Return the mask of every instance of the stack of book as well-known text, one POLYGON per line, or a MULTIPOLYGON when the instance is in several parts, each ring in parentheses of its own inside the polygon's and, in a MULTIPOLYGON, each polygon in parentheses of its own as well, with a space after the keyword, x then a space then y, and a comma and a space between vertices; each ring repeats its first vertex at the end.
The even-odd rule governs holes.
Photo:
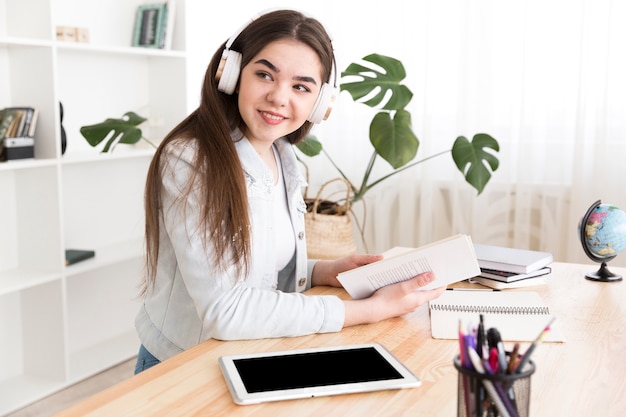
POLYGON ((15 159, 31 158, 34 157, 34 138, 38 116, 38 109, 31 107, 8 107, 0 110, 0 161, 5 161, 15 159))
POLYGON ((553 261, 553 255, 547 252, 478 244, 474 244, 475 253, 481 270, 480 275, 471 279, 470 282, 477 283, 496 289, 519 288, 546 284, 548 276, 551 271, 550 265, 553 261))

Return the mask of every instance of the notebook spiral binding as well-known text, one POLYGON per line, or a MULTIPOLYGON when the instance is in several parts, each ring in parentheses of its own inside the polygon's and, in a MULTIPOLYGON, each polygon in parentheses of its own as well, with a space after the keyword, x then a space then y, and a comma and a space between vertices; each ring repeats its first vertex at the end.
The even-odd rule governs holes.
POLYGON ((549 308, 545 306, 530 307, 520 306, 500 306, 480 305, 476 306, 470 305, 452 305, 434 304, 434 303, 429 307, 434 310, 468 313, 498 314, 519 315, 550 315, 549 308))

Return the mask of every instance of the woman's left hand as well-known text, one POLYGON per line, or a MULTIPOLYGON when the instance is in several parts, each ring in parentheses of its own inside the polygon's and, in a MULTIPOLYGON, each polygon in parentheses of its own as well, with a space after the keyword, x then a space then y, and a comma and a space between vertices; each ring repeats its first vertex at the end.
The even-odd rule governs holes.
POLYGON ((315 286, 326 285, 330 286, 341 287, 341 285, 337 279, 337 275, 342 272, 384 259, 382 255, 362 254, 354 254, 335 260, 320 260, 315 265, 312 274, 312 285, 315 286))

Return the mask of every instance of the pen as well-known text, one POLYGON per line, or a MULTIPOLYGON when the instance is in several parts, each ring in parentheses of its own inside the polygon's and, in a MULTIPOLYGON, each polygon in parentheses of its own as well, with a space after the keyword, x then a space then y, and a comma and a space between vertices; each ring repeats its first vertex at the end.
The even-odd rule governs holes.
POLYGON ((551 325, 555 321, 556 317, 553 317, 523 355, 521 360, 515 371, 516 373, 520 373, 529 360, 531 355, 538 344, 542 342, 543 339, 549 330, 551 325))
POLYGON ((485 331, 484 330, 484 318, 483 314, 479 314, 479 321, 477 333, 477 345, 476 349, 479 356, 482 360, 484 357, 485 331))
MULTIPOLYGON (((489 394, 493 402, 496 406, 502 417, 512 417, 509 411, 505 405, 501 397, 496 390, 491 380, 482 379, 482 383, 489 394)), ((472 363, 477 372, 483 374, 485 373, 485 369, 480 358, 475 350, 469 349, 469 356, 472 363)))
MULTIPOLYGON (((513 417, 518 417, 518 413, 517 406, 513 392, 511 387, 508 394, 503 382, 493 381, 492 383, 501 399, 504 405, 511 415, 513 417)), ((490 366, 488 362, 484 361, 484 369, 486 374, 492 375, 496 375, 496 370, 490 366)))

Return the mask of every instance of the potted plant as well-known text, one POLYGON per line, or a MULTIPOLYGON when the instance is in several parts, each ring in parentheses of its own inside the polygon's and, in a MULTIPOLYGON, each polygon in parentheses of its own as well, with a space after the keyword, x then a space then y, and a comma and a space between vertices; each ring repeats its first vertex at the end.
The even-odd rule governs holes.
MULTIPOLYGON (((420 142, 412 129, 411 113, 406 109, 414 94, 402 82, 407 74, 401 61, 391 57, 377 54, 371 54, 363 58, 363 63, 351 63, 342 74, 342 81, 340 91, 348 91, 354 101, 379 110, 370 122, 369 139, 373 152, 359 184, 353 183, 325 150, 318 139, 311 135, 296 146, 305 155, 312 157, 323 153, 352 192, 344 201, 320 201, 320 195, 314 199, 307 198, 307 224, 311 230, 307 230, 307 239, 311 241, 310 247, 318 246, 314 241, 319 238, 327 242, 328 232, 319 237, 312 234, 311 219, 319 214, 347 216, 355 202, 361 201, 367 192, 388 178, 428 160, 451 152, 452 160, 467 182, 480 194, 491 178, 491 173, 499 167, 499 161, 495 154, 499 151, 499 145, 496 139, 485 133, 475 134, 470 142, 465 136, 456 137, 451 149, 415 161, 420 142), (379 178, 371 179, 374 163, 380 157, 392 167, 391 172, 379 178)), ((363 227, 358 225, 360 232, 363 237, 363 227)))

